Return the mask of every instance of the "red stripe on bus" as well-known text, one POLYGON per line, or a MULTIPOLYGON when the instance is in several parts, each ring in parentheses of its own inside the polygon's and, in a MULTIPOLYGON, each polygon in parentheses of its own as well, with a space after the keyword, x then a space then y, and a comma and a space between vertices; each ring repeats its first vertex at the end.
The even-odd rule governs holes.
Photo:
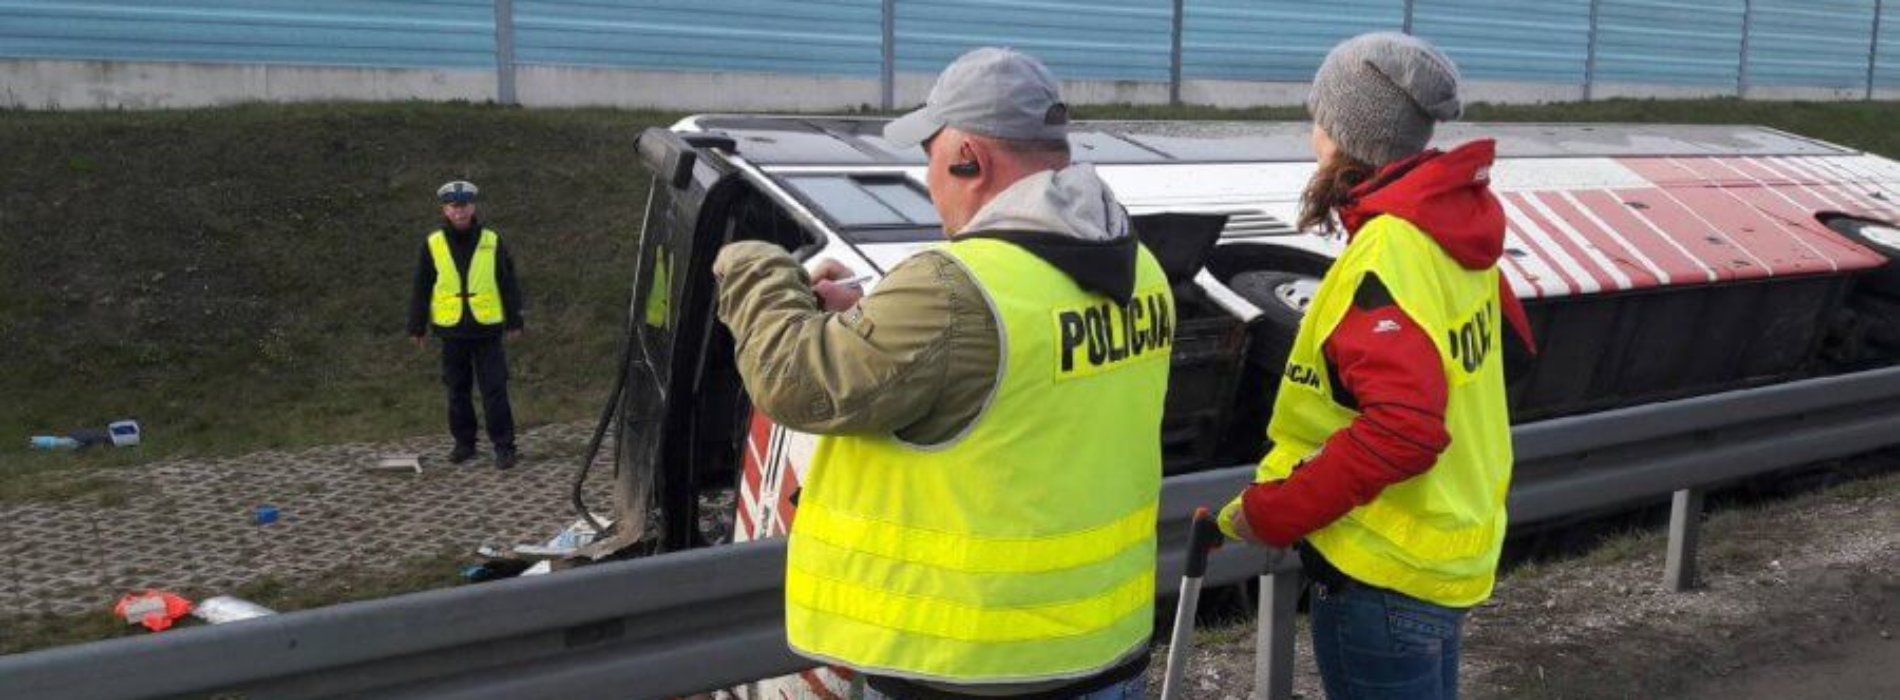
POLYGON ((1800 180, 1770 166, 1764 162, 1753 158, 1731 159, 1727 164, 1740 171, 1755 177, 1774 192, 1793 200, 1796 206, 1805 208, 1812 212, 1824 211, 1833 208, 1835 205, 1802 185, 1800 180))
MULTIPOLYGON (((1612 274, 1583 250, 1582 243, 1573 239, 1548 220, 1529 203, 1527 194, 1507 191, 1501 195, 1512 203, 1525 218, 1527 225, 1540 229, 1575 262, 1577 266, 1595 280, 1600 290, 1615 290, 1621 287, 1612 274)), ((1556 267, 1557 258, 1546 257, 1556 267)))
POLYGON ((1736 196, 1735 192, 1756 189, 1733 171, 1699 158, 1685 161, 1684 165, 1703 177, 1704 186, 1686 186, 1671 188, 1670 192, 1720 231, 1722 235, 1762 264, 1767 265, 1771 274, 1801 274, 1832 271, 1837 266, 1805 240, 1804 232, 1797 226, 1789 226, 1785 219, 1767 216, 1759 208, 1736 196))
POLYGON ((1670 197, 1660 188, 1618 191, 1617 196, 1641 206, 1632 212, 1651 224, 1687 249, 1717 273, 1720 279, 1754 279, 1768 276, 1770 271, 1750 258, 1743 250, 1727 241, 1727 237, 1670 197))
POLYGON ((807 688, 820 700, 846 700, 843 696, 838 695, 827 686, 814 670, 805 670, 798 675, 806 682, 807 688))
POLYGON ((1520 289, 1517 284, 1513 284, 1513 288, 1520 298, 1537 298, 1542 296, 1542 291, 1536 284, 1538 277, 1528 272, 1516 259, 1511 253, 1511 249, 1508 248, 1502 258, 1503 262, 1514 274, 1506 273, 1507 279, 1522 283, 1524 288, 1520 289))
POLYGON ((1761 159, 1759 163, 1779 174, 1790 182, 1792 186, 1807 197, 1818 201, 1820 211, 1851 211, 1859 207, 1845 194, 1829 187, 1830 179, 1820 178, 1787 162, 1768 159, 1761 159))
POLYGON ((1819 159, 1787 159, 1786 164, 1793 168, 1804 169, 1815 181, 1828 183, 1824 186, 1838 196, 1847 207, 1844 212, 1870 218, 1886 218, 1896 212, 1889 204, 1865 192, 1867 185, 1856 181, 1858 177, 1835 171, 1819 159))
POLYGON ((1670 276, 1672 284, 1704 282, 1722 278, 1724 273, 1691 254, 1684 246, 1639 217, 1628 204, 1610 192, 1597 190, 1579 192, 1572 194, 1584 208, 1618 233, 1622 239, 1633 245, 1670 276))
POLYGON ((791 499, 792 495, 797 492, 798 484, 795 472, 788 458, 781 463, 780 483, 778 490, 779 513, 787 532, 794 520, 796 508, 791 499))
POLYGON ((1646 288, 1660 285, 1663 281, 1637 256, 1654 259, 1645 251, 1640 251, 1626 238, 1620 237, 1613 231, 1607 231, 1594 221, 1559 193, 1553 192, 1540 192, 1533 195, 1574 230, 1581 234, 1628 277, 1632 288, 1646 288))
MULTIPOLYGON (((1789 236, 1797 236, 1833 264, 1834 269, 1857 269, 1879 264, 1881 258, 1870 251, 1828 230, 1814 216, 1821 210, 1807 205, 1779 187, 1760 185, 1752 187, 1730 189, 1730 193, 1754 206, 1779 223, 1789 236)), ((1723 164, 1732 166, 1737 164, 1725 160, 1723 164)))
POLYGON ((1507 226, 1512 232, 1517 240, 1523 243, 1528 250, 1529 254, 1537 258, 1556 275, 1559 282, 1561 282, 1567 294, 1575 294, 1581 292, 1581 287, 1563 267, 1557 264, 1554 258, 1544 250, 1543 246, 1527 235, 1519 224, 1507 221, 1507 226))
POLYGON ((762 535, 754 529, 754 525, 750 511, 746 506, 743 497, 735 501, 736 519, 738 524, 737 531, 745 534, 748 539, 759 539, 762 535))

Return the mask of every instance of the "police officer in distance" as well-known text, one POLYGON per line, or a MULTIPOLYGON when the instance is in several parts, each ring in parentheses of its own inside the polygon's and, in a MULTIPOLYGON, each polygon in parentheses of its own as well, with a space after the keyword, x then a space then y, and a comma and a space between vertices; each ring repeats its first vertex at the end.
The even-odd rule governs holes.
POLYGON ((443 218, 442 227, 426 235, 416 264, 407 331, 418 348, 425 346, 425 332, 432 331, 442 344, 442 379, 448 393, 448 422, 454 445, 447 460, 459 464, 475 456, 478 425, 471 390, 479 384, 497 469, 511 469, 518 461, 512 412, 507 389, 508 374, 503 339, 517 339, 524 328, 523 301, 511 256, 497 232, 483 227, 476 214, 477 186, 460 180, 441 185, 437 192, 443 218))
POLYGON ((1173 301, 1158 263, 1136 242, 1122 206, 1090 166, 1070 164, 1067 111, 1048 68, 1023 53, 987 47, 967 53, 943 72, 923 108, 888 124, 883 135, 894 148, 923 147, 928 157, 926 184, 950 242, 895 265, 869 296, 835 281, 853 275, 841 265, 820 263, 810 275, 783 250, 758 241, 730 244, 715 260, 720 315, 735 337, 739 369, 756 407, 787 428, 823 434, 806 478, 790 538, 786 587, 787 641, 802 656, 860 671, 868 700, 997 697, 1106 700, 1142 697, 1153 617, 1156 514, 1161 476, 1160 425, 1172 344, 1173 301))

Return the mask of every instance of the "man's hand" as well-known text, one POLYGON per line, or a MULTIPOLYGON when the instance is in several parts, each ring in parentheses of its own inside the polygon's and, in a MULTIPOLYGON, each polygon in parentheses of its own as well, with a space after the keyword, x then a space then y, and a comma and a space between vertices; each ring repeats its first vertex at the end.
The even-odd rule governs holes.
POLYGON ((821 305, 826 311, 836 313, 843 312, 855 307, 864 296, 862 288, 856 285, 839 284, 830 280, 821 280, 813 284, 812 291, 819 298, 821 305))
POLYGON ((426 335, 421 334, 411 336, 411 340, 417 349, 426 349, 426 335))
POLYGON ((810 274, 814 282, 822 280, 838 281, 848 279, 855 275, 854 271, 844 264, 834 259, 827 258, 819 261, 810 274))
POLYGON ((820 261, 810 274, 813 280, 812 290, 826 311, 836 313, 845 311, 857 305, 864 295, 862 287, 856 284, 840 284, 841 280, 848 280, 854 277, 854 272, 847 266, 833 259, 825 259, 820 261))

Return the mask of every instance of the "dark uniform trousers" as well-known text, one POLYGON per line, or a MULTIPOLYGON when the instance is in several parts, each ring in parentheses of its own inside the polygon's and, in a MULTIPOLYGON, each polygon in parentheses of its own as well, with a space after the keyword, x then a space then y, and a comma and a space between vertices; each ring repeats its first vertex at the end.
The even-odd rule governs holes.
POLYGON ((508 373, 503 340, 500 336, 482 338, 442 338, 442 377, 448 393, 448 418, 450 431, 457 445, 474 446, 478 425, 473 406, 472 391, 478 383, 483 403, 483 412, 488 422, 487 432, 494 449, 501 453, 515 450, 514 422, 507 390, 508 373))

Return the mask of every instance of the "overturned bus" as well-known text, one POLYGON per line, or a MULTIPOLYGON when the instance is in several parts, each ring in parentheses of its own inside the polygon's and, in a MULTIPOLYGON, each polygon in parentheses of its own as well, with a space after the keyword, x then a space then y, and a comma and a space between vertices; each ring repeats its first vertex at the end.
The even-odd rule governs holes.
MULTIPOLYGON (((1513 422, 1534 421, 1891 364, 1900 358, 1900 162, 1784 132, 1745 126, 1477 124, 1441 126, 1436 145, 1496 138, 1498 158, 1490 177, 1509 220, 1503 271, 1525 306, 1541 350, 1538 362, 1508 378, 1513 422)), ((783 536, 797 515, 797 494, 817 441, 751 410, 733 361, 733 341, 715 316, 711 261, 721 245, 738 240, 770 240, 809 265, 830 257, 876 277, 913 253, 946 241, 923 184, 924 153, 884 143, 879 119, 697 115, 640 136, 636 150, 653 179, 637 260, 619 388, 601 427, 615 426, 615 531, 589 552, 593 557, 675 550, 783 536), (730 489, 737 497, 707 502, 706 492, 730 489)), ((1175 290, 1173 363, 1163 427, 1165 471, 1176 474, 1257 461, 1266 449, 1264 428, 1289 347, 1307 303, 1345 241, 1295 229, 1300 193, 1314 169, 1304 123, 1095 122, 1078 124, 1071 135, 1075 160, 1093 163, 1132 214, 1138 235, 1162 263, 1175 290)), ((840 674, 822 669, 774 681, 771 696, 834 697, 847 683, 840 674)))

